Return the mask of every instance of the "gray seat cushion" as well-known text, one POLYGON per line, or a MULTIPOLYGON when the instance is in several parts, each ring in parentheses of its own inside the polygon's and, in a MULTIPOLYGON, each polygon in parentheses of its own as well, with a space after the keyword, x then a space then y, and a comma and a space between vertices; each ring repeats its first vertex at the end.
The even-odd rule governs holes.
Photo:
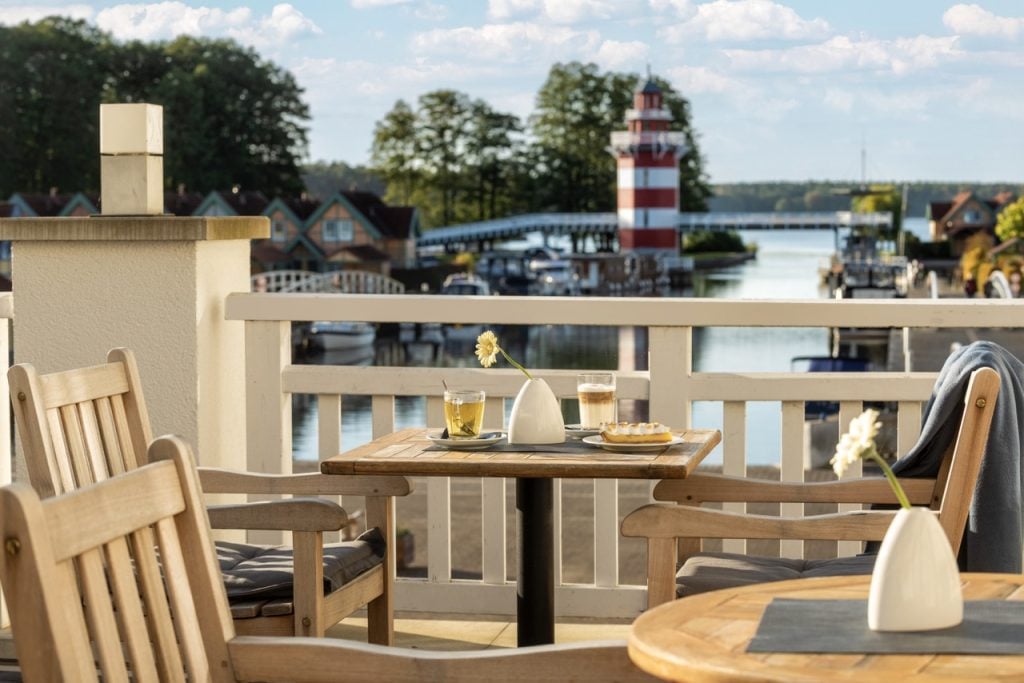
POLYGON ((872 572, 876 555, 871 554, 822 560, 812 560, 762 557, 728 553, 709 553, 700 553, 688 558, 676 576, 677 596, 682 597, 719 589, 776 581, 824 576, 839 576, 868 574, 872 572))
MULTIPOLYGON (((290 614, 292 610, 293 582, 293 552, 290 546, 265 546, 218 541, 215 545, 222 574, 234 618, 290 614)), ((382 563, 384 551, 384 539, 377 528, 369 530, 353 541, 325 545, 323 562, 324 570, 324 593, 329 594, 370 569, 382 563)))

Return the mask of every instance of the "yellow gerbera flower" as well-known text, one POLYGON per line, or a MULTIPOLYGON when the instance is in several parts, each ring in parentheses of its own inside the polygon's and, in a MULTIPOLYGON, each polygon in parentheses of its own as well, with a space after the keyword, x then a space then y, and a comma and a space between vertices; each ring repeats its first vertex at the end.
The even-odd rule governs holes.
POLYGON ((496 336, 493 332, 488 330, 478 336, 475 353, 482 366, 489 368, 495 363, 499 349, 496 336))
POLYGON ((488 330, 478 336, 475 353, 480 362, 483 367, 488 368, 492 366, 496 361, 498 352, 513 366, 521 371, 529 379, 533 378, 525 368, 510 357, 505 350, 500 347, 496 336, 492 331, 488 330))

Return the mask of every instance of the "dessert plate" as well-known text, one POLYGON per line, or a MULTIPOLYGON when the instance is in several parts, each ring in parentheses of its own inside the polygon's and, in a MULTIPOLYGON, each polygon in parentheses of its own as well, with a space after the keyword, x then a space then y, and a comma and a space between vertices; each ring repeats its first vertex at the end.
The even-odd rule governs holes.
POLYGON ((505 436, 505 432, 485 432, 476 438, 463 438, 455 439, 442 437, 440 433, 431 435, 427 435, 428 440, 437 445, 454 450, 479 450, 487 448, 502 440, 505 436))
POLYGON ((587 444, 599 447, 607 451, 621 453, 657 453, 670 447, 683 443, 684 439, 678 436, 674 436, 670 441, 650 443, 616 443, 607 441, 600 435, 583 437, 582 441, 587 444))
POLYGON ((565 434, 574 438, 581 438, 594 435, 600 433, 600 428, 585 428, 578 424, 571 424, 569 425, 565 425, 565 434))

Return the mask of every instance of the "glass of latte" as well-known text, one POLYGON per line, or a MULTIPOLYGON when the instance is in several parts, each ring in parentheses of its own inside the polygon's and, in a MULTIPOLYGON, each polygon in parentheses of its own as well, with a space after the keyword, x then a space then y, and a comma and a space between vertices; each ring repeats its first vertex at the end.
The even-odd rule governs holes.
POLYGON ((617 411, 615 396, 615 375, 610 372, 578 374, 577 379, 577 390, 579 403, 580 423, 581 428, 588 429, 596 429, 603 423, 616 422, 617 411))

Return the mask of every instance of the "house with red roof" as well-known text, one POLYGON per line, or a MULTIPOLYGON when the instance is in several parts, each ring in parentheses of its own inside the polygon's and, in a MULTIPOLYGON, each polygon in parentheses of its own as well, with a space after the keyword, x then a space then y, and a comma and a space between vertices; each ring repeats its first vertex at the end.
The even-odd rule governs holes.
POLYGON ((979 233, 989 234, 995 240, 995 227, 998 215, 1001 209, 1016 199, 1012 192, 1003 192, 990 199, 981 198, 971 191, 962 191, 950 201, 929 202, 927 210, 931 237, 933 241, 951 241, 953 255, 960 255, 968 238, 979 233))

